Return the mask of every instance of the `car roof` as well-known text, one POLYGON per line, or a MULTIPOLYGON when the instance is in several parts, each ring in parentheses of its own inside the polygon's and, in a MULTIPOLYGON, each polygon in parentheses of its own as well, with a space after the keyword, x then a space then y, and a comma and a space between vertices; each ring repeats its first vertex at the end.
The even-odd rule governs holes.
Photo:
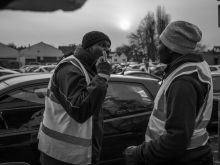
POLYGON ((14 73, 20 73, 18 72, 13 70, 7 69, 0 69, 0 73, 1 72, 14 73))
POLYGON ((211 74, 214 78, 215 75, 215 77, 220 76, 220 72, 211 72, 211 74))
MULTIPOLYGON (((51 73, 21 73, 19 74, 18 74, 2 76, 2 78, 0 78, 0 89, 4 88, 21 83, 29 82, 33 81, 34 82, 38 82, 35 80, 39 80, 39 82, 43 82, 42 79, 46 80, 45 81, 47 83, 52 75, 51 73)), ((112 74, 110 78, 110 81, 113 82, 133 82, 144 85, 145 86, 149 86, 146 88, 150 89, 150 93, 154 95, 157 93, 159 85, 158 84, 158 79, 154 78, 148 78, 132 76, 122 75, 116 75, 112 74)))
POLYGON ((18 73, 6 75, 0 77, 0 82, 5 81, 8 79, 11 79, 17 77, 25 76, 29 75, 33 75, 36 74, 34 75, 38 74, 39 75, 38 73, 19 73, 18 71, 18 73))
POLYGON ((0 89, 7 88, 5 87, 11 86, 15 84, 23 83, 33 81, 39 80, 40 82, 43 78, 44 79, 47 81, 51 76, 51 74, 43 73, 42 74, 36 73, 19 73, 17 74, 6 75, 1 77, 0 78, 0 89))
POLYGON ((161 77, 148 73, 140 70, 126 70, 128 71, 121 72, 118 74, 124 75, 128 75, 135 76, 135 73, 138 73, 145 74, 152 77, 153 78, 158 79, 160 82, 161 78, 161 77))

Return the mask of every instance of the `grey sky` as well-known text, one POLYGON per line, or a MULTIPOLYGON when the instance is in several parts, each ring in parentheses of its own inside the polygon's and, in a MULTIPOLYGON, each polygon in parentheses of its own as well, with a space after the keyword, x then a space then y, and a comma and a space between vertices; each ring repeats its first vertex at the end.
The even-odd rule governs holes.
POLYGON ((93 30, 99 30, 108 34, 112 41, 112 48, 128 43, 127 37, 131 32, 135 32, 140 22, 146 15, 150 11, 155 12, 157 5, 164 6, 166 10, 171 16, 172 21, 177 20, 186 20, 199 26, 203 33, 203 38, 202 43, 207 45, 209 47, 216 45, 220 45, 220 28, 218 28, 218 14, 217 7, 219 3, 215 0, 88 0, 81 9, 71 12, 58 11, 50 13, 41 13, 18 11, 0 11, 0 42, 5 44, 12 43, 18 46, 25 46, 35 44, 42 41, 57 47, 61 45, 75 44, 79 44, 84 33, 93 30))

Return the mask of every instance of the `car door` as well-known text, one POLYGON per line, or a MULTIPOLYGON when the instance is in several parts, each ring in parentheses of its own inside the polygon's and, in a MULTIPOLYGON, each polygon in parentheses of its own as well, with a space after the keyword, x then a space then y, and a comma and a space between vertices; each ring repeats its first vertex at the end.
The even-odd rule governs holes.
POLYGON ((0 162, 17 161, 22 161, 30 163, 31 165, 35 165, 39 164, 39 154, 37 150, 37 134, 40 122, 42 118, 42 114, 44 109, 44 104, 45 96, 47 89, 47 83, 45 84, 34 84, 26 86, 18 87, 16 89, 12 89, 6 93, 0 96, 0 162))
POLYGON ((137 145, 144 141, 144 136, 148 120, 152 110, 153 104, 153 99, 146 89, 142 84, 125 82, 109 82, 108 90, 105 101, 103 105, 104 116, 105 120, 104 121, 104 134, 103 147, 101 157, 102 164, 104 165, 116 163, 119 164, 123 164, 123 158, 122 153, 127 146, 133 145, 137 145))
POLYGON ((219 131, 218 130, 218 121, 219 119, 218 114, 220 102, 220 74, 212 74, 213 86, 213 97, 214 95, 213 106, 212 113, 210 122, 209 123, 208 128, 207 128, 210 133, 215 132, 219 131))

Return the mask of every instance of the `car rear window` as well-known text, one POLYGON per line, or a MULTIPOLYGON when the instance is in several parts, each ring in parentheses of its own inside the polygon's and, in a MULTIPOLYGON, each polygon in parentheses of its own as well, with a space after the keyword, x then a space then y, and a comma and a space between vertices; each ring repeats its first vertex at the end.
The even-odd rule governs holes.
POLYGON ((104 102, 103 106, 105 117, 105 118, 109 118, 122 116, 136 113, 141 112, 145 112, 150 109, 148 107, 153 105, 153 101, 149 94, 144 87, 144 86, 133 83, 110 83, 108 89, 105 101, 104 102))

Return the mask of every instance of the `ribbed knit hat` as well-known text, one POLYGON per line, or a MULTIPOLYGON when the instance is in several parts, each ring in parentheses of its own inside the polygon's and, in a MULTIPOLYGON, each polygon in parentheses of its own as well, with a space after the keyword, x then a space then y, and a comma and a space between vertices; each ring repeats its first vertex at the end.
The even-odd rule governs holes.
POLYGON ((108 36, 105 34, 101 32, 97 31, 93 31, 86 33, 83 37, 82 42, 82 46, 83 48, 87 48, 94 45, 99 42, 105 40, 109 41, 111 45, 111 42, 108 36))
POLYGON ((202 37, 202 33, 200 29, 197 26, 187 22, 183 21, 176 21, 167 25, 167 26, 160 36, 160 39, 164 45, 173 51, 182 54, 186 54, 192 52, 195 48, 197 44, 201 39, 202 37))

